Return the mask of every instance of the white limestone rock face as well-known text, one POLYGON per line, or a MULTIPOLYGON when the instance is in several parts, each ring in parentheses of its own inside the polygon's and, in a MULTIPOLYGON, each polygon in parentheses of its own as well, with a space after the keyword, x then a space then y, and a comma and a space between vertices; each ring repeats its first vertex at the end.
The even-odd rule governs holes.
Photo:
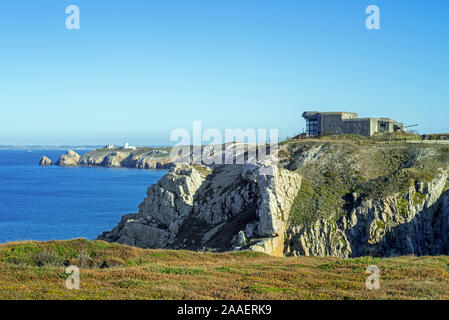
POLYGON ((147 248, 165 248, 174 241, 180 226, 185 218, 192 212, 193 204, 193 196, 201 184, 203 180, 199 173, 191 166, 180 164, 175 167, 156 184, 152 185, 147 192, 147 196, 139 206, 139 213, 124 216, 118 226, 108 233, 105 233, 98 238, 105 240, 112 241, 147 248))
POLYGON ((153 219, 162 224, 169 226, 174 223, 190 214, 193 209, 193 199, 194 195, 203 182, 203 178, 195 168, 187 165, 177 165, 158 183, 148 189, 147 198, 139 205, 139 216, 143 218, 153 219))
POLYGON ((283 169, 273 168, 269 170, 265 167, 254 165, 227 165, 217 166, 212 169, 201 165, 176 164, 160 181, 148 189, 147 198, 140 204, 138 213, 124 216, 118 226, 110 232, 104 232, 99 239, 147 248, 165 248, 222 251, 227 250, 253 250, 282 255, 284 236, 292 203, 300 188, 301 178, 296 174, 283 169), (263 245, 266 241, 269 245, 263 245))
POLYGON ((75 152, 71 150, 67 150, 66 154, 64 154, 59 158, 55 164, 55 165, 62 166, 77 166, 79 165, 80 155, 79 155, 75 152))
POLYGON ((275 167, 263 167, 252 165, 246 165, 245 170, 243 174, 246 179, 255 183, 258 187, 260 197, 257 213, 260 220, 258 227, 258 234, 262 237, 275 237, 285 232, 290 210, 294 199, 298 193, 301 182, 301 177, 294 173, 286 170, 275 167))

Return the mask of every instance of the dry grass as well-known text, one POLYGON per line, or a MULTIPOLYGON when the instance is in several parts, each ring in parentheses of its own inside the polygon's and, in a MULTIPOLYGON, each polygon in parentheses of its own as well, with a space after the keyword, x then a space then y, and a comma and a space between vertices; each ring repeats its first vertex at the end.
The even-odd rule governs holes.
POLYGON ((5 299, 449 299, 449 276, 447 271, 449 257, 431 257, 367 258, 347 259, 310 257, 288 258, 277 258, 258 253, 242 252, 215 254, 184 251, 146 250, 115 244, 80 239, 71 241, 27 242, 0 245, 0 298, 5 299), (87 256, 91 259, 81 270, 81 285, 79 290, 69 290, 64 287, 66 277, 64 264, 79 262, 80 253, 84 262, 87 256), (365 290, 365 267, 376 264, 381 270, 381 290, 373 291, 365 290), (105 262, 111 266, 101 269, 97 267, 105 262))

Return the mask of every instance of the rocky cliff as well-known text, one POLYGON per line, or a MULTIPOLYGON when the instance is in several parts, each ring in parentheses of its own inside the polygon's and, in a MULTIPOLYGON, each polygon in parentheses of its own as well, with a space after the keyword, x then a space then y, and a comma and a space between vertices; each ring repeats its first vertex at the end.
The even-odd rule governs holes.
POLYGON ((78 166, 79 164, 80 156, 75 152, 71 150, 68 150, 65 154, 61 155, 61 157, 56 161, 55 165, 60 166, 78 166))
POLYGON ((273 175, 266 174, 266 167, 259 165, 220 165, 208 167, 199 165, 178 164, 156 184, 148 189, 147 198, 140 204, 138 213, 124 216, 116 228, 101 235, 99 239, 147 248, 165 248, 215 251, 232 250, 254 250, 276 255, 305 255, 351 257, 364 256, 390 256, 410 254, 423 255, 449 254, 449 183, 448 179, 449 151, 447 147, 368 143, 307 141, 309 142, 290 142, 281 146, 279 167, 271 167, 273 175))
POLYGON ((81 156, 70 150, 65 154, 61 156, 59 160, 54 164, 61 166, 92 166, 115 167, 127 167, 145 169, 159 169, 168 168, 171 164, 168 151, 164 149, 144 148, 138 148, 137 150, 119 149, 97 149, 81 156))
POLYGON ((39 164, 41 166, 50 166, 52 165, 52 161, 48 157, 44 156, 40 159, 39 164))
POLYGON ((99 239, 147 248, 165 248, 220 251, 247 249, 282 255, 283 251, 285 230, 288 222, 288 213, 300 187, 301 179, 297 174, 284 169, 275 168, 272 175, 267 175, 265 168, 255 165, 227 165, 217 166, 213 169, 200 165, 177 164, 172 170, 157 183, 148 189, 147 198, 140 204, 138 213, 124 216, 118 226, 111 231, 103 233, 99 239))
POLYGON ((287 231, 284 253, 288 255, 301 255, 355 257, 368 255, 377 256, 448 254, 449 228, 449 197, 448 188, 449 148, 440 146, 432 147, 402 143, 394 144, 363 143, 357 140, 357 143, 339 142, 309 142, 288 144, 284 149, 283 165, 304 177, 303 186, 292 208, 290 224, 287 231))
POLYGON ((287 240, 285 250, 286 255, 336 256, 343 257, 377 256, 418 255, 449 255, 449 192, 447 188, 448 176, 447 171, 442 173, 429 183, 418 183, 409 189, 407 193, 403 196, 396 195, 377 200, 362 200, 359 204, 355 199, 355 206, 343 215, 338 216, 334 213, 311 224, 290 227, 287 231, 287 240))

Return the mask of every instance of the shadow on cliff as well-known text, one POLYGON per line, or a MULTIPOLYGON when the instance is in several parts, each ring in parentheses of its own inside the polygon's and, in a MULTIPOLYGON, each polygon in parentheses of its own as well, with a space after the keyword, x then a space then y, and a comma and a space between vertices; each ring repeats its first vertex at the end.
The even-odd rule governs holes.
POLYGON ((232 176, 227 175, 230 165, 220 165, 216 167, 213 172, 206 177, 197 190, 194 195, 194 202, 190 210, 188 217, 184 220, 174 241, 169 247, 174 249, 181 248, 191 250, 203 250, 219 252, 231 250, 234 246, 233 241, 234 237, 250 223, 254 223, 258 221, 257 212, 257 203, 259 195, 247 187, 250 183, 242 178, 243 165, 232 165, 232 176), (226 196, 230 194, 238 195, 238 189, 249 191, 247 200, 241 198, 242 206, 238 212, 231 210, 234 199, 226 196), (214 222, 208 221, 213 219, 217 211, 212 209, 212 205, 221 208, 221 218, 214 222), (217 175, 226 175, 226 180, 224 185, 214 185, 217 175), (207 213, 207 220, 201 217, 200 210, 202 207, 208 208, 207 213), (205 240, 204 236, 211 231, 212 235, 205 240))
MULTIPOLYGON (((368 243, 369 233, 367 229, 363 239, 351 239, 351 246, 353 250, 351 257, 367 256, 386 257, 409 255, 423 256, 424 255, 449 255, 449 189, 440 196, 440 197, 432 206, 425 208, 414 216, 412 220, 406 223, 395 226, 386 230, 380 242, 372 245, 368 243)), ((345 232, 349 238, 352 228, 345 232)))

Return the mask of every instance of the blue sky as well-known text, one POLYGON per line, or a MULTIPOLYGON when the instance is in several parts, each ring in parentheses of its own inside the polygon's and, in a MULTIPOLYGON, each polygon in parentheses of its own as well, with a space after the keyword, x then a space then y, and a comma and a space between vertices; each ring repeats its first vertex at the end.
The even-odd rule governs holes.
POLYGON ((420 133, 449 132, 449 3, 443 0, 417 1, 390 0, 386 1, 330 0, 303 1, 295 0, 144 0, 140 1, 60 0, 1 0, 0 8, 0 144, 93 144, 129 142, 133 144, 168 144, 171 130, 178 128, 191 129, 193 120, 201 120, 204 128, 279 129, 280 138, 301 132, 305 126, 300 114, 306 110, 358 112, 360 116, 391 117, 408 125, 418 123, 420 133), (72 4, 79 5, 81 16, 81 30, 66 30, 65 25, 65 8, 72 4), (365 9, 370 3, 380 7, 381 30, 366 30, 365 25, 365 9))

